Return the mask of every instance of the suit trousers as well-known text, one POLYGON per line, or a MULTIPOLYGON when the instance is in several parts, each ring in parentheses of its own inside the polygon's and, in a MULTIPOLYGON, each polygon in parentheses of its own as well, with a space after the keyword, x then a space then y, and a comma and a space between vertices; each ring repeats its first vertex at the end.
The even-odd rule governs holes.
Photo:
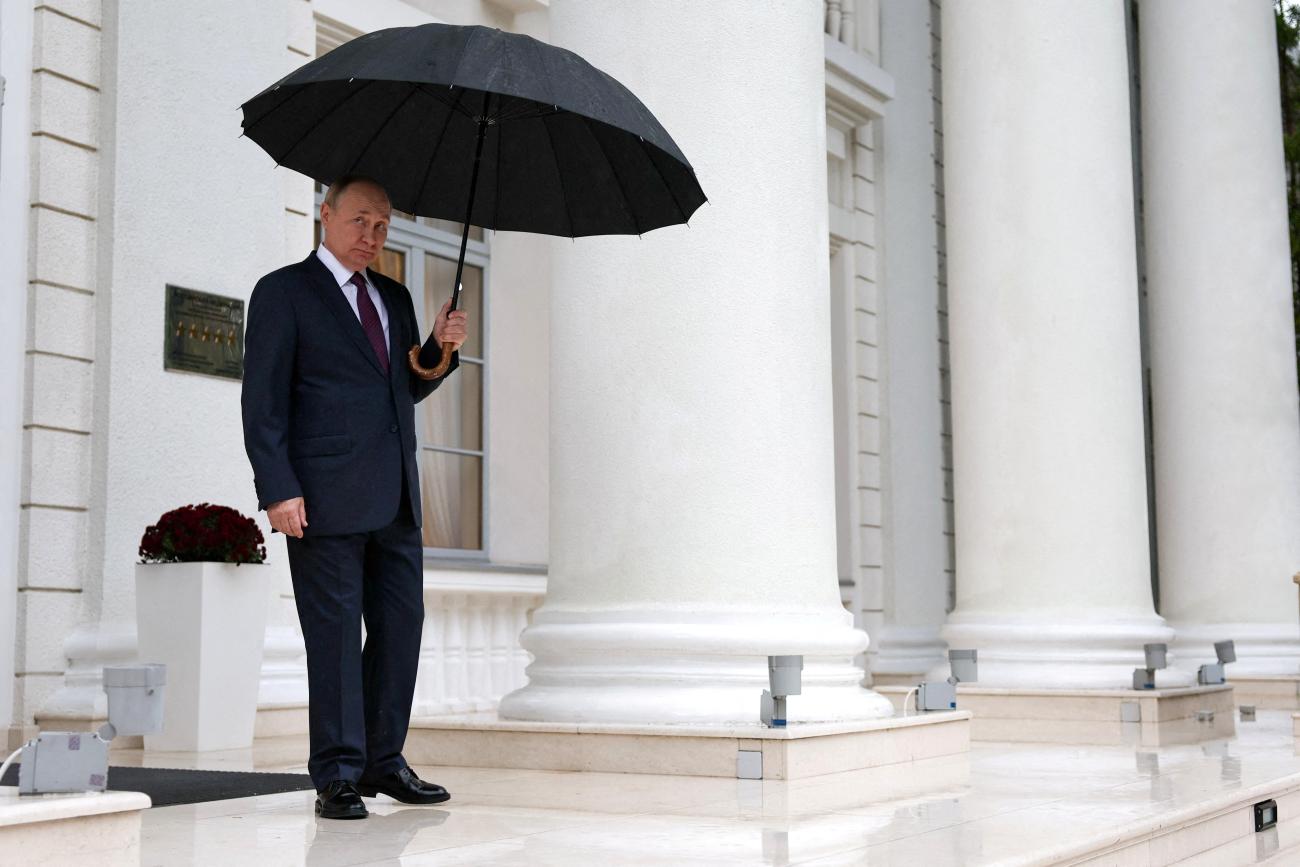
POLYGON ((308 673, 310 745, 309 772, 318 791, 334 780, 371 781, 407 766, 401 753, 408 729, 418 664, 423 620, 422 537, 410 510, 405 482, 396 518, 386 527, 369 532, 286 539, 297 608, 306 648, 308 673), (363 647, 361 632, 363 622, 366 635, 363 647))

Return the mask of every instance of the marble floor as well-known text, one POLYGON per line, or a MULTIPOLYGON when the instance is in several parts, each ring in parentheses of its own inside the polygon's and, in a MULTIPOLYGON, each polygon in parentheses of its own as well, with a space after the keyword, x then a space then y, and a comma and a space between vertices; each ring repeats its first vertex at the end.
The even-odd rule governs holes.
MULTIPOLYGON (((353 822, 319 821, 312 814, 312 792, 151 809, 143 817, 141 865, 312 865, 680 865, 955 865, 1072 863, 1136 832, 1152 837, 1148 846, 1097 863, 1300 864, 1300 811, 1279 797, 1282 820, 1276 829, 1227 841, 1205 822, 1192 827, 1188 818, 1260 787, 1300 789, 1300 765, 1288 711, 1260 711, 1255 722, 1239 722, 1234 737, 1202 743, 1155 747, 976 743, 968 755, 787 782, 547 771, 419 767, 420 775, 449 787, 454 799, 438 808, 408 808, 383 798, 371 802, 371 818, 353 822)), ((116 752, 112 762, 229 769, 302 770, 303 739, 262 741, 254 751, 202 755, 116 752)), ((1243 821, 1238 810, 1221 818, 1235 828, 1243 821)))

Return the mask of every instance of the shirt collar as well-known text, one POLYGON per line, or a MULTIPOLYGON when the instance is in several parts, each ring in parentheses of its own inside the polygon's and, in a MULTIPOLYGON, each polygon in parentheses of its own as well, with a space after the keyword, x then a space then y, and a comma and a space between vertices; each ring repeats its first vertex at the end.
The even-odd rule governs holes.
MULTIPOLYGON (((340 288, 348 284, 354 272, 348 270, 322 243, 316 250, 317 257, 324 264, 334 277, 340 288)), ((361 273, 369 286, 370 281, 365 271, 361 273)))

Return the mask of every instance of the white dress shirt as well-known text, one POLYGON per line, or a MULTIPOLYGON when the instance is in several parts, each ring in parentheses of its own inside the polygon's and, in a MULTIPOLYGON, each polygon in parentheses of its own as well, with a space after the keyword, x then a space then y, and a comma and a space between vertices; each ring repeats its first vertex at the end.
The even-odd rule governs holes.
MULTIPOLYGON (((354 313, 360 322, 360 316, 357 300, 357 287, 350 281, 354 272, 348 270, 322 243, 316 251, 319 259, 327 267, 338 283, 354 313)), ((383 330, 385 347, 391 346, 389 338, 389 320, 387 311, 379 292, 364 270, 360 272, 367 285, 369 295, 376 308, 383 330)))

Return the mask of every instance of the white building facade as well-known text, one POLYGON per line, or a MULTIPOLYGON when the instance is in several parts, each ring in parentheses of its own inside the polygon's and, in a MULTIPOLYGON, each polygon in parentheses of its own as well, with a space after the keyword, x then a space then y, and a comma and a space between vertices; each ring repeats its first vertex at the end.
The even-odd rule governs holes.
MULTIPOLYGON (((38 725, 103 719, 100 667, 135 658, 134 565, 143 528, 178 505, 212 501, 255 515, 256 500, 241 437, 238 381, 164 369, 165 293, 169 284, 246 300, 257 278, 312 249, 318 193, 240 136, 238 105, 295 67, 362 32, 426 23, 479 24, 532 35, 575 50, 637 92, 689 157, 710 200, 686 225, 635 238, 562 239, 491 231, 472 235, 466 297, 477 323, 455 385, 421 406, 427 614, 416 714, 493 709, 521 718, 728 721, 750 716, 766 653, 806 654, 810 718, 863 718, 890 712, 871 683, 910 683, 943 664, 946 647, 977 647, 987 686, 1123 687, 1149 641, 1174 642, 1169 682, 1186 682, 1215 639, 1237 640, 1236 675, 1300 679, 1295 573, 1300 572, 1300 432, 1272 6, 1268 1, 832 0, 774 4, 569 0, 252 0, 138 3, 119 0, 1 0, 0 277, 11 312, 0 321, 0 637, 0 712, 14 744, 38 725)), ((305 731, 306 671, 281 537, 268 536, 268 622, 258 717, 261 734, 305 731)), ((382 266, 409 286, 422 318, 445 299, 459 231, 445 222, 398 218, 382 266)))

